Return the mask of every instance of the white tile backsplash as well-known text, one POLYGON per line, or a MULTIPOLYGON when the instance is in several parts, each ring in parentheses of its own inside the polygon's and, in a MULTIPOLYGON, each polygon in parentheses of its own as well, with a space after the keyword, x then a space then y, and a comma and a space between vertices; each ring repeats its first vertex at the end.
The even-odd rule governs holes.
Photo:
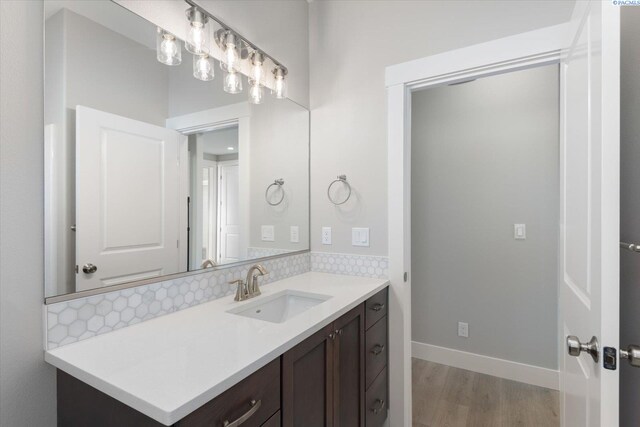
MULTIPOLYGON (((227 282, 240 278, 245 278, 250 264, 214 271, 203 271, 202 273, 175 279, 47 305, 45 306, 46 338, 46 348, 51 349, 109 332, 147 320, 232 294, 236 291, 227 282)), ((310 253, 305 253, 259 262, 267 268, 269 274, 260 280, 264 284, 310 271, 310 253)))
POLYGON ((389 262, 387 257, 350 254, 346 254, 319 252, 311 252, 311 271, 357 276, 376 278, 387 278, 389 262))

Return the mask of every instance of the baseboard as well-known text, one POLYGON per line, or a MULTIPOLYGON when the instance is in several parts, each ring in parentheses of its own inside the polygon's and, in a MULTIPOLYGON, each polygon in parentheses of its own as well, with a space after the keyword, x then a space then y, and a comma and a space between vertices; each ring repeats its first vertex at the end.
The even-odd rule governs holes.
POLYGON ((412 341, 412 356, 416 358, 489 375, 551 389, 559 390, 559 371, 506 360, 457 350, 423 343, 412 341))

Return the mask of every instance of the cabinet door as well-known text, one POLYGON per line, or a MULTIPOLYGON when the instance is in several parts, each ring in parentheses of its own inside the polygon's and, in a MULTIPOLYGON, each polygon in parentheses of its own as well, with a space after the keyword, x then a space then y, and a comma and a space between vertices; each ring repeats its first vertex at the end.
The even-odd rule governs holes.
POLYGON ((364 426, 364 378, 365 374, 364 365, 364 306, 361 304, 334 322, 335 334, 334 359, 334 427, 349 427, 364 426))
POLYGON ((333 324, 330 324, 287 352, 282 357, 282 389, 283 397, 282 414, 284 427, 333 427, 333 390, 334 354, 333 324))

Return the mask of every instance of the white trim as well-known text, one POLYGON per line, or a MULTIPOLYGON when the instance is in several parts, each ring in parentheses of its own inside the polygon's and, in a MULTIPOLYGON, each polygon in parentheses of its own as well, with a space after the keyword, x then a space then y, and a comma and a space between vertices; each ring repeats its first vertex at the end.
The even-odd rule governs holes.
POLYGON ((551 58, 551 62, 556 62, 554 58, 562 47, 566 46, 569 41, 569 23, 544 28, 519 34, 442 53, 419 59, 390 66, 386 68, 385 81, 387 87, 402 84, 413 84, 417 82, 438 77, 446 78, 447 82, 451 82, 452 76, 463 71, 468 72, 475 70, 480 74, 486 74, 486 70, 506 69, 513 70, 515 64, 527 59, 530 67, 532 61, 540 65, 551 58))
POLYGON ((226 106, 200 111, 194 113, 172 117, 166 120, 166 126, 179 132, 185 134, 189 134, 197 132, 202 132, 227 127, 224 125, 232 126, 236 124, 239 118, 250 116, 250 106, 247 101, 242 103, 231 104, 226 106))
POLYGON ((388 149, 388 220, 390 297, 389 332, 390 347, 394 349, 389 358, 390 384, 390 424, 394 426, 412 425, 411 369, 411 226, 410 222, 411 202, 410 162, 411 144, 410 134, 411 104, 411 91, 419 89, 538 66, 545 64, 559 63, 569 43, 569 23, 520 34, 395 65, 386 68, 388 149), (410 276, 405 283, 403 276, 406 271, 410 276))
POLYGON ((555 390, 559 390, 559 372, 555 370, 483 355, 412 341, 412 357, 445 365, 515 381, 555 390))

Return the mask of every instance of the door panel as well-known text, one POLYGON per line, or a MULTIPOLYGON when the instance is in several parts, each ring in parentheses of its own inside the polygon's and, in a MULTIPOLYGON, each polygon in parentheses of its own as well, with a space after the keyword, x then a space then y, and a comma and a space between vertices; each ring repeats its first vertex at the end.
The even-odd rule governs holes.
POLYGON ((561 66, 562 89, 561 208, 560 330, 562 334, 561 387, 562 420, 564 426, 603 426, 616 425, 618 421, 618 371, 603 370, 601 359, 596 364, 586 352, 575 358, 567 353, 566 336, 575 335, 584 343, 596 336, 601 346, 618 347, 618 286, 619 172, 619 9, 607 2, 577 2, 572 20, 573 42, 561 66))
POLYGON ((220 263, 226 263, 238 261, 242 258, 243 254, 240 253, 240 228, 239 224, 240 220, 239 207, 239 167, 237 162, 232 163, 221 163, 219 167, 220 171, 220 187, 219 191, 220 199, 219 207, 220 229, 220 244, 219 259, 220 263))
POLYGON ((335 421, 334 425, 339 427, 364 426, 364 359, 364 306, 361 304, 334 322, 336 337, 334 351, 336 363, 334 369, 334 407, 335 421))
POLYGON ((182 265, 179 247, 186 225, 182 223, 186 217, 180 210, 186 208, 180 201, 187 196, 180 194, 180 152, 186 149, 186 138, 175 131, 81 106, 77 106, 76 115, 76 154, 77 158, 76 183, 76 261, 79 267, 76 279, 77 291, 175 273, 186 270, 186 265, 182 265), (82 266, 89 263, 98 267, 94 274, 83 273, 82 266))
POLYGON ((333 332, 333 324, 330 324, 295 347, 287 352, 282 357, 282 415, 284 427, 333 427, 333 374, 334 368, 333 363, 334 341, 330 336, 333 332))

